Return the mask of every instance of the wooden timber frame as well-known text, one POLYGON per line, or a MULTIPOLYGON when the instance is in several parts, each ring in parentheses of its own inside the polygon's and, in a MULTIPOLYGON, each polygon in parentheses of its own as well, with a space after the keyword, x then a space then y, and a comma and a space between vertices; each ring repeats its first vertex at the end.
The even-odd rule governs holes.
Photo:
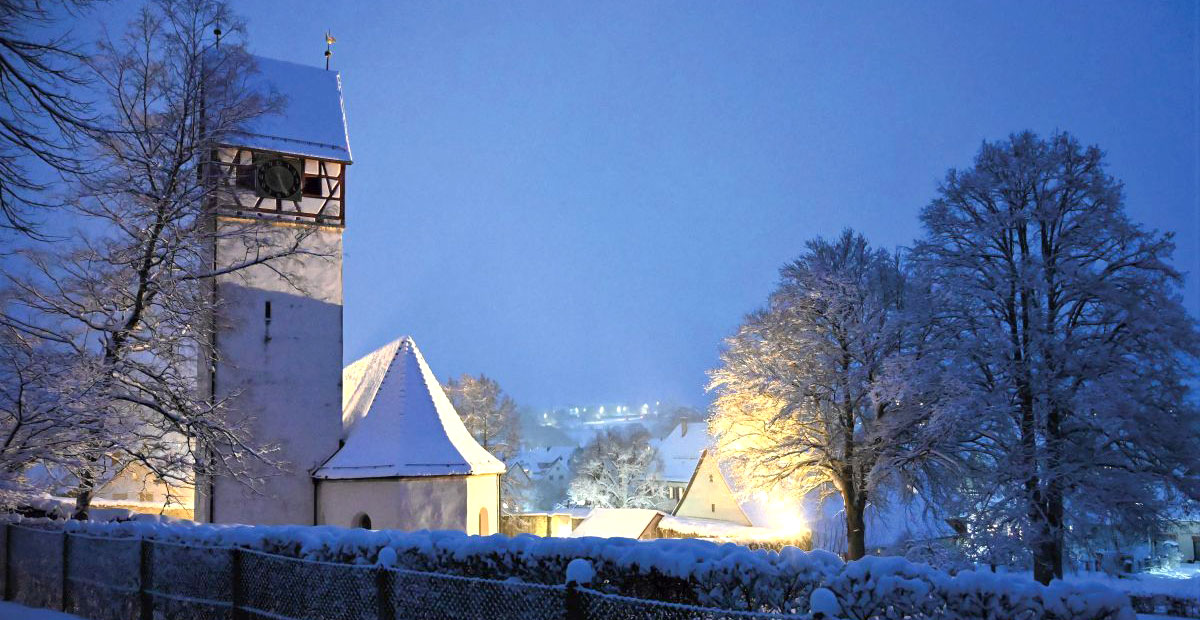
POLYGON ((220 210, 227 215, 249 218, 270 216, 295 222, 307 222, 326 226, 345 227, 345 179, 347 163, 279 152, 231 145, 218 145, 212 154, 212 169, 219 192, 225 199, 219 200, 220 210), (300 201, 270 198, 256 195, 254 186, 239 185, 239 179, 254 178, 254 156, 276 156, 300 161, 302 165, 303 188, 307 188, 309 179, 317 179, 322 190, 319 194, 304 192, 300 201), (306 199, 322 202, 315 211, 306 211, 301 207, 306 199), (336 173, 329 172, 336 165, 336 173), (315 163, 315 171, 310 171, 315 163))

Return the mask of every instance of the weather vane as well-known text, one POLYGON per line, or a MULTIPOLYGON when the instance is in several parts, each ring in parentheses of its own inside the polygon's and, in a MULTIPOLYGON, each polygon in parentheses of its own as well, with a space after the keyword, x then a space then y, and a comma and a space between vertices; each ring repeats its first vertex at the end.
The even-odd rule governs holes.
POLYGON ((332 54, 332 45, 337 41, 328 30, 325 34, 325 40, 327 47, 324 53, 325 59, 326 70, 328 70, 330 66, 330 58, 332 54))

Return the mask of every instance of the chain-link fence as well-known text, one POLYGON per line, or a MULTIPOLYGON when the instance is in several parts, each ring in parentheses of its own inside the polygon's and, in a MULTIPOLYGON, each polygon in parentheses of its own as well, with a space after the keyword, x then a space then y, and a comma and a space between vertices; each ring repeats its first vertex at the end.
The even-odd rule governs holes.
POLYGON ((731 620, 807 618, 803 616, 728 611, 618 596, 571 585, 548 585, 486 579, 363 565, 311 561, 238 548, 185 544, 137 538, 109 538, 10 524, 0 529, 4 561, 0 567, 4 598, 27 606, 59 609, 93 620, 486 620, 731 620))

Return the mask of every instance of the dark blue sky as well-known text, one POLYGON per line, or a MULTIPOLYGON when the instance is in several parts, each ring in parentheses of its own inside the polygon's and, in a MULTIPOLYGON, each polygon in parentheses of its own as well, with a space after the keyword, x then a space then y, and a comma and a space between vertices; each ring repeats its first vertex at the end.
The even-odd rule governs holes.
POLYGON ((326 28, 338 38, 333 65, 342 72, 354 163, 347 185, 345 352, 348 361, 401 334, 412 333, 439 375, 485 372, 522 402, 538 406, 655 399, 704 404, 705 371, 716 363, 718 347, 746 313, 761 304, 777 279, 777 267, 797 255, 806 239, 854 226, 882 246, 905 245, 920 232, 917 215, 948 168, 968 166, 982 141, 1027 128, 1043 133, 1063 128, 1106 149, 1111 172, 1125 181, 1130 214, 1150 227, 1177 232, 1179 267, 1190 272, 1187 302, 1194 315, 1200 310, 1200 105, 1200 19, 1196 2, 925 2, 921 3, 741 2, 321 2, 244 3, 254 53, 320 65, 326 28))

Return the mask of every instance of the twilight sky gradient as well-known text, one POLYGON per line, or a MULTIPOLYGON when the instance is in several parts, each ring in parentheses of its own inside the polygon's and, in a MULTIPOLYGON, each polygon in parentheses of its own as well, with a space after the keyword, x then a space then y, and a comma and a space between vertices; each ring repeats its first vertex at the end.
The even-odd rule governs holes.
POLYGON ((1200 316, 1200 16, 1197 2, 943 2, 854 4, 826 2, 332 2, 242 3, 255 54, 320 65, 326 28, 336 36, 334 67, 342 72, 353 157, 347 193, 345 357, 349 361, 401 334, 412 333, 440 377, 466 372, 491 374, 520 402, 537 406, 662 400, 704 405, 705 371, 716 364, 719 343, 773 288, 779 267, 798 253, 806 239, 854 226, 883 247, 905 245, 920 232, 917 215, 948 168, 968 166, 982 141, 1027 128, 1043 133, 1063 128, 1107 150, 1110 172, 1124 180, 1133 219, 1178 234, 1177 262, 1188 274, 1187 306, 1200 316))

